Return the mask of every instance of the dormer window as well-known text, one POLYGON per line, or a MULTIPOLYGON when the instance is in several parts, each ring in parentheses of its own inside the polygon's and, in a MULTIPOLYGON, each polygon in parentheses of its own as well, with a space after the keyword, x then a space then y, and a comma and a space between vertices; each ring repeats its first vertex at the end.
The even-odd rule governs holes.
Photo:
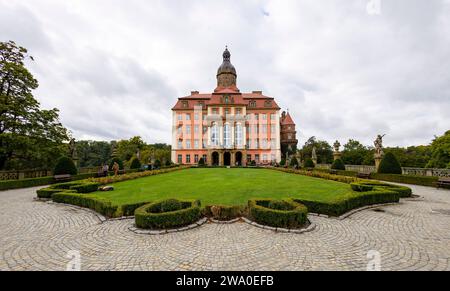
POLYGON ((272 101, 267 100, 266 102, 265 100, 265 107, 271 107, 272 105, 272 101))
POLYGON ((252 100, 251 102, 250 100, 249 107, 252 108, 256 108, 256 101, 252 100))
POLYGON ((182 103, 182 107, 184 108, 188 108, 188 102, 187 101, 183 101, 182 103))

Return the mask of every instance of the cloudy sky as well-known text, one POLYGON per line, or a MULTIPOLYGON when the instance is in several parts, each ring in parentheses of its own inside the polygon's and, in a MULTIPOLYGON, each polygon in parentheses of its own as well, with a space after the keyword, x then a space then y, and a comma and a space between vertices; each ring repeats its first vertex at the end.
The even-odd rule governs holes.
POLYGON ((210 93, 216 86, 215 76, 225 45, 229 45, 233 63, 238 71, 238 86, 242 91, 263 90, 266 95, 274 96, 282 108, 289 109, 300 131, 300 144, 311 135, 332 142, 337 139, 345 141, 353 137, 369 145, 378 133, 386 133, 385 145, 411 145, 426 144, 436 135, 440 135, 450 128, 450 0, 278 0, 274 1, 166 0, 157 1, 141 0, 0 0, 0 41, 13 40, 29 49, 36 61, 28 65, 41 84, 35 95, 44 108, 60 108, 61 120, 77 139, 113 140, 140 135, 148 142, 170 142, 171 109, 178 97, 188 95, 192 89, 210 93))

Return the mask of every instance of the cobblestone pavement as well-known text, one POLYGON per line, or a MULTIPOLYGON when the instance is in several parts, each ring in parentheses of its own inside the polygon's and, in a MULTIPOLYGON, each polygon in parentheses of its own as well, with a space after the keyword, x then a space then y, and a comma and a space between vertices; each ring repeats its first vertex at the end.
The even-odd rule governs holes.
POLYGON ((81 270, 365 270, 368 263, 367 254, 370 249, 381 253, 381 266, 383 270, 450 270, 450 191, 416 186, 412 186, 415 194, 422 198, 402 200, 400 204, 361 211, 343 220, 309 217, 317 226, 313 232, 301 234, 278 233, 253 227, 242 222, 229 225, 207 224, 199 228, 185 232, 156 236, 134 234, 128 228, 133 225, 133 220, 109 221, 102 223, 93 212, 68 206, 34 201, 36 188, 0 192, 0 270, 65 270, 69 261, 68 252, 72 250, 81 252, 81 270))

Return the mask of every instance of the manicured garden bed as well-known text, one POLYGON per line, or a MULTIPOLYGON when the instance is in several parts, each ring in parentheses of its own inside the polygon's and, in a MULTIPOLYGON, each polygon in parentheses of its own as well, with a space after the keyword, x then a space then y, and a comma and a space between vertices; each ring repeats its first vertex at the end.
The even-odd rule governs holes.
MULTIPOLYGON (((390 188, 384 185, 351 186, 350 183, 363 181, 355 178, 324 174, 296 172, 292 173, 267 169, 254 169, 238 168, 234 169, 216 168, 193 168, 183 170, 175 169, 150 173, 137 173, 111 180, 92 179, 84 182, 94 182, 102 184, 128 178, 127 180, 110 184, 116 189, 110 192, 96 192, 88 194, 82 194, 89 185, 82 187, 74 185, 66 187, 68 190, 57 193, 51 189, 44 193, 44 197, 52 197, 55 202, 72 204, 93 209, 109 217, 131 216, 135 214, 135 210, 152 202, 170 199, 177 199, 185 201, 200 201, 202 205, 202 214, 220 220, 228 220, 241 216, 251 216, 249 209, 249 200, 255 200, 262 201, 266 199, 283 200, 288 200, 305 205, 310 212, 332 215, 337 216, 360 206, 384 203, 398 202, 400 197, 408 196, 408 189, 402 192, 395 188, 390 188)), ((267 216, 265 211, 262 216, 267 216)), ((286 223, 283 219, 281 224, 286 223)))

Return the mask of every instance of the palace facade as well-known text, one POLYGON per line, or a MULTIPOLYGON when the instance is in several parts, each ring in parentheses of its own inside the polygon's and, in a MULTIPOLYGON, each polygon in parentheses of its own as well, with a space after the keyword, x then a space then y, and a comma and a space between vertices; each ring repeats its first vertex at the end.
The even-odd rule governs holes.
POLYGON ((223 54, 223 62, 217 73, 217 86, 213 93, 202 94, 194 90, 189 96, 178 98, 176 105, 172 108, 173 114, 172 141, 172 161, 177 164, 197 164, 202 158, 207 165, 230 166, 244 166, 253 162, 260 165, 280 162, 282 157, 282 148, 290 148, 296 140, 295 124, 289 115, 283 114, 280 118, 280 109, 273 97, 264 96, 262 91, 254 91, 250 93, 241 93, 237 86, 237 73, 230 60, 231 55, 227 48, 223 54))

